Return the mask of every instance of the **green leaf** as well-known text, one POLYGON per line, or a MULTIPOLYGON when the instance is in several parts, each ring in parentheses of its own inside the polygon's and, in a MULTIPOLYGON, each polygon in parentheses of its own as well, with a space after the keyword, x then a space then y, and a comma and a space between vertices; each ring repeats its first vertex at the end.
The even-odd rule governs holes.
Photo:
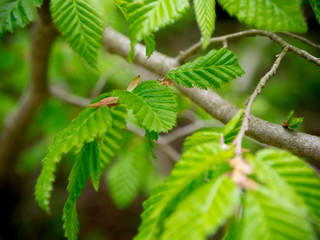
POLYGON ((99 14, 89 2, 82 0, 50 0, 50 9, 52 16, 53 20, 62 34, 70 45, 74 51, 78 53, 88 65, 95 69, 96 69, 97 60, 98 52, 101 46, 103 29, 102 24, 101 16, 99 14))
POLYGON ((320 1, 318 0, 310 0, 310 3, 312 7, 315 14, 316 20, 317 18, 319 25, 320 23, 320 1))
POLYGON ((127 110, 124 105, 119 105, 114 109, 112 111, 112 127, 101 137, 99 145, 99 155, 100 159, 99 166, 98 179, 100 178, 103 172, 111 162, 113 158, 118 152, 120 148, 123 141, 124 134, 124 130, 123 130, 126 126, 126 122, 127 110))
POLYGON ((304 211, 285 198, 285 192, 277 194, 261 187, 258 191, 248 191, 245 197, 243 217, 240 224, 241 228, 240 234, 239 234, 237 239, 242 240, 264 240, 275 239, 280 240, 305 239, 303 240, 312 239, 316 239, 315 235, 310 224, 307 219, 304 211))
POLYGON ((220 88, 224 84, 229 83, 229 81, 238 77, 239 77, 245 73, 241 68, 239 64, 235 55, 230 51, 224 48, 217 50, 212 50, 206 55, 202 57, 197 58, 195 61, 187 63, 181 66, 176 69, 171 71, 167 74, 167 78, 174 80, 177 84, 185 86, 190 88, 195 86, 202 89, 212 88, 213 87, 220 88))
POLYGON ((186 151, 195 146, 210 142, 216 142, 216 143, 220 142, 221 135, 222 135, 224 139, 224 143, 228 144, 232 142, 236 137, 240 129, 242 122, 243 114, 244 110, 240 110, 227 125, 220 131, 214 130, 215 131, 209 130, 201 130, 195 133, 191 136, 186 138, 184 145, 184 150, 186 151))
POLYGON ((172 23, 176 20, 181 17, 184 12, 188 9, 189 5, 189 0, 146 0, 144 1, 135 1, 127 5, 127 12, 129 24, 130 36, 131 41, 135 43, 141 40, 165 26, 172 23))
POLYGON ((214 234, 217 230, 234 211, 236 207, 240 205, 240 190, 230 179, 223 175, 200 187, 192 192, 189 196, 179 203, 175 211, 165 222, 165 230, 162 236, 163 240, 171 239, 178 240, 199 240, 206 239, 207 236, 214 234))
POLYGON ((304 119, 305 118, 293 118, 288 125, 288 126, 290 129, 294 129, 300 126, 302 123, 304 119))
POLYGON ((220 138, 222 134, 222 133, 215 131, 199 130, 201 131, 199 131, 188 137, 186 139, 184 143, 184 151, 187 151, 192 148, 202 144, 212 142, 219 143, 220 138))
POLYGON ((127 20, 127 13, 126 6, 129 2, 131 0, 113 0, 116 5, 122 13, 127 20))
POLYGON ((135 116, 142 127, 151 132, 152 131, 159 133, 160 132, 166 132, 174 127, 176 123, 176 99, 173 91, 168 88, 160 83, 156 81, 146 81, 139 84, 132 92, 124 91, 116 91, 114 96, 119 96, 119 102, 125 104, 130 109, 132 109, 135 116))
POLYGON ((69 183, 67 188, 69 192, 69 196, 65 204, 63 211, 63 227, 65 231, 65 236, 70 240, 77 240, 77 235, 79 231, 79 223, 77 218, 76 207, 76 199, 80 196, 82 191, 86 187, 86 182, 90 174, 88 166, 90 166, 90 162, 92 157, 96 157, 95 154, 96 142, 89 143, 85 143, 76 162, 75 162, 73 167, 69 176, 69 183))
POLYGON ((151 170, 151 163, 150 161, 147 147, 144 141, 139 142, 126 147, 126 151, 122 152, 117 158, 117 160, 112 166, 108 172, 107 177, 107 181, 112 199, 113 201, 119 209, 123 209, 130 205, 135 199, 142 187, 146 177, 151 170))
POLYGON ((257 176, 262 182, 266 183, 268 187, 277 190, 281 193, 285 193, 297 202, 301 203, 307 207, 312 218, 316 220, 320 226, 320 181, 319 177, 309 165, 302 160, 288 152, 274 149, 265 149, 260 151, 256 155, 256 160, 253 164, 255 165, 255 172, 257 176))
POLYGON ((206 48, 209 44, 211 36, 214 30, 215 24, 215 20, 216 16, 215 11, 215 0, 194 0, 194 7, 197 21, 202 34, 202 44, 203 48, 206 48))
POLYGON ((7 32, 12 32, 18 27, 25 27, 25 25, 35 20, 37 14, 36 8, 41 6, 43 0, 1 0, 0 7, 0 37, 4 35, 7 32))
POLYGON ((99 108, 87 108, 79 114, 79 116, 71 122, 70 126, 57 134, 52 145, 49 147, 47 156, 42 161, 43 167, 35 188, 35 194, 36 200, 41 208, 49 213, 49 200, 53 186, 52 185, 55 178, 54 173, 56 169, 56 164, 59 163, 62 157, 63 153, 69 152, 73 148, 80 149, 85 142, 92 142, 95 138, 104 134, 111 128, 112 122, 112 114, 108 106, 106 106, 99 108))
POLYGON ((139 234, 133 239, 137 240, 148 239, 152 240, 159 239, 159 234, 161 227, 162 214, 166 211, 167 206, 179 193, 188 188, 193 181, 200 177, 212 167, 219 164, 226 163, 226 160, 232 157, 232 151, 224 151, 218 143, 209 143, 198 146, 184 154, 179 162, 175 166, 170 175, 165 182, 154 190, 148 200, 143 204, 144 210, 142 216, 142 223, 139 228, 139 234))
POLYGON ((241 109, 223 129, 224 141, 226 143, 231 143, 236 137, 241 127, 244 113, 244 110, 241 109))
POLYGON ((98 145, 96 141, 93 141, 93 142, 89 144, 91 148, 90 150, 89 163, 89 169, 90 175, 94 189, 97 191, 98 191, 99 187, 99 181, 100 177, 99 172, 99 165, 100 161, 99 156, 99 150, 98 145))
POLYGON ((147 129, 145 132, 145 137, 147 141, 149 149, 151 152, 153 159, 157 160, 157 157, 155 153, 154 152, 154 145, 153 141, 157 141, 159 136, 159 134, 158 133, 153 131, 149 132, 147 129))
POLYGON ((287 119, 288 123, 290 122, 294 115, 294 111, 292 109, 287 116, 286 121, 287 119))
POLYGON ((144 41, 146 45, 146 54, 149 59, 155 50, 156 42, 155 44, 154 36, 155 35, 151 34, 145 38, 144 37, 144 41))
POLYGON ((300 5, 300 1, 296 0, 250 0, 252 1, 244 0, 217 0, 220 4, 230 15, 238 18, 240 22, 242 22, 248 25, 267 30, 276 31, 281 31, 298 32, 303 33, 307 31, 307 25, 304 18, 300 5))

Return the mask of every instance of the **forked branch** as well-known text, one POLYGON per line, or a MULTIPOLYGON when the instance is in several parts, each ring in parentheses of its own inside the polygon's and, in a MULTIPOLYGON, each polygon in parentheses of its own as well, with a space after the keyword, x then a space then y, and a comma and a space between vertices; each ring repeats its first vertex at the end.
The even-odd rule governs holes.
MULTIPOLYGON (((246 134, 260 142, 266 144, 289 150, 295 154, 305 157, 311 160, 316 160, 320 161, 320 137, 302 133, 285 130, 282 126, 251 116, 251 120, 246 134)), ((216 93, 210 90, 207 91, 195 88, 185 88, 177 85, 178 89, 214 117, 224 123, 228 123, 237 112, 238 108, 222 98, 216 93)), ((135 48, 135 53, 134 62, 157 74, 164 76, 172 69, 180 65, 177 59, 166 56, 156 51, 149 59, 145 55, 145 47, 138 43, 135 48)), ((104 33, 103 45, 106 50, 126 58, 130 50, 130 40, 125 36, 108 27, 104 33)))
MULTIPOLYGON (((230 34, 218 37, 211 38, 210 44, 217 43, 223 43, 223 44, 227 41, 233 40, 241 38, 260 36, 266 37, 273 41, 279 45, 283 48, 287 47, 288 51, 290 51, 306 59, 311 62, 315 63, 316 65, 320 66, 320 59, 312 55, 304 50, 298 48, 288 43, 275 33, 262 30, 253 29, 230 34)), ((188 49, 180 53, 177 60, 181 63, 184 63, 190 56, 194 55, 197 51, 201 49, 203 43, 199 42, 192 46, 188 49)), ((305 38, 299 36, 286 33, 286 35, 296 38, 303 41, 313 47, 318 48, 318 45, 313 43, 305 38)))

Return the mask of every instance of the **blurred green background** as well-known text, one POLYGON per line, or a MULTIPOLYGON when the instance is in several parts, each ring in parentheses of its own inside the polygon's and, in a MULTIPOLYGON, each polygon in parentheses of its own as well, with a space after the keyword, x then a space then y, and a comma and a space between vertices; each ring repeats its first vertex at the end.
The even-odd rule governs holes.
MULTIPOLYGON (((6 183, 0 190, 1 212, 0 239, 64 239, 61 219, 63 204, 67 197, 67 178, 74 160, 74 155, 66 155, 58 169, 51 205, 52 214, 48 216, 35 203, 33 193, 35 183, 40 171, 41 159, 45 156, 47 148, 52 142, 55 134, 67 126, 70 122, 83 108, 66 103, 52 96, 37 112, 22 139, 23 144, 16 146, 18 158, 11 160, 15 170, 11 175, 16 181, 6 183)), ((304 123, 296 130, 320 136, 320 68, 302 58, 290 53, 284 60, 277 73, 271 80, 253 105, 253 114, 264 119, 281 125, 290 110, 295 110, 296 116, 304 118, 304 123)), ((125 240, 130 239, 136 234, 142 208, 142 201, 147 197, 149 190, 161 182, 173 166, 174 154, 181 154, 183 138, 180 138, 171 143, 173 154, 168 153, 166 146, 157 147, 158 162, 152 161, 154 173, 135 200, 125 209, 120 210, 111 198, 106 182, 102 180, 99 193, 95 192, 89 183, 77 204, 80 224, 80 239, 90 240, 109 239, 125 240)), ((105 83, 101 92, 107 92, 113 89, 125 89, 136 75, 140 74, 144 80, 158 77, 138 66, 128 64, 124 59, 101 51, 99 58, 99 72, 94 72, 74 53, 60 36, 53 47, 50 61, 49 76, 51 86, 91 100, 98 82, 105 83)), ((30 31, 32 24, 25 29, 19 29, 13 34, 8 34, 0 40, 0 131, 3 127, 5 119, 15 108, 28 82, 30 69, 30 31)), ((271 67, 276 55, 281 51, 280 47, 267 39, 257 37, 238 40, 229 43, 229 47, 238 57, 240 64, 246 72, 245 76, 216 91, 238 107, 243 107, 246 100, 253 90, 260 77, 271 67)), ((181 20, 155 34, 157 50, 171 56, 175 56, 180 52, 200 40, 200 33, 191 10, 181 20)), ((179 112, 177 129, 196 121, 211 120, 213 128, 223 126, 186 98, 179 95, 179 112)), ((99 10, 103 11, 104 23, 123 33, 128 34, 127 24, 111 0, 103 1, 95 0, 99 10)), ((217 6, 217 18, 215 36, 248 29, 217 6)), ((319 44, 320 29, 313 15, 311 7, 306 3, 305 14, 310 31, 304 36, 319 44)), ((291 43, 317 56, 320 52, 299 41, 283 36, 291 43)), ((128 146, 139 137, 128 131, 123 149, 134 151, 128 146)), ((247 139, 244 145, 252 151, 259 149, 262 145, 247 139)), ((222 47, 216 44, 216 48, 222 47)))

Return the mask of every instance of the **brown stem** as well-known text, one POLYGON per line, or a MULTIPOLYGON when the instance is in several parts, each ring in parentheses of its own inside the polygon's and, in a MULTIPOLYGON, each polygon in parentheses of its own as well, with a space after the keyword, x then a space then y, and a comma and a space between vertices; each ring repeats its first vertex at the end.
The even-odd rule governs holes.
MULTIPOLYGON (((223 43, 226 41, 233 40, 241 38, 249 37, 262 36, 266 37, 273 41, 279 45, 283 48, 285 47, 290 51, 306 59, 311 62, 315 63, 316 65, 320 66, 320 58, 318 58, 312 55, 304 50, 298 48, 288 43, 275 33, 262 30, 250 29, 252 30, 248 30, 230 34, 224 36, 211 38, 210 43, 210 44, 215 43, 223 43)), ((201 49, 202 45, 200 41, 192 46, 188 49, 184 51, 178 56, 178 60, 180 63, 184 63, 187 59, 201 49)), ((301 36, 300 39, 301 41, 301 36)))
POLYGON ((248 100, 246 110, 245 108, 242 124, 240 128, 239 132, 235 140, 234 141, 235 146, 236 146, 235 150, 235 154, 238 156, 242 156, 242 140, 245 134, 245 133, 248 129, 248 127, 250 119, 250 114, 253 103, 258 95, 260 94, 266 83, 276 72, 282 60, 288 51, 285 47, 282 52, 278 56, 275 62, 272 67, 260 80, 256 88, 253 93, 248 100))
POLYGON ((31 121, 34 114, 40 105, 44 102, 48 95, 48 88, 47 73, 50 51, 53 43, 58 33, 57 33, 56 29, 51 20, 49 9, 49 1, 45 1, 40 9, 38 9, 38 18, 35 23, 32 30, 31 57, 31 69, 29 85, 23 93, 17 105, 17 109, 6 119, 3 131, 0 137, 0 177, 2 178, 6 175, 10 174, 15 165, 18 144, 23 137, 23 133, 31 121))

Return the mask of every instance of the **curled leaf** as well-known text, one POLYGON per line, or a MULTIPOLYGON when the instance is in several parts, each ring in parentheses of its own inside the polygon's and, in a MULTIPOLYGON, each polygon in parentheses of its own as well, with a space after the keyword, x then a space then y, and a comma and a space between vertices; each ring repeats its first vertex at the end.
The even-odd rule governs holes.
POLYGON ((110 106, 114 106, 118 104, 118 97, 107 97, 109 98, 105 98, 96 103, 90 104, 89 106, 93 108, 98 108, 108 105, 106 106, 112 107, 110 106))

